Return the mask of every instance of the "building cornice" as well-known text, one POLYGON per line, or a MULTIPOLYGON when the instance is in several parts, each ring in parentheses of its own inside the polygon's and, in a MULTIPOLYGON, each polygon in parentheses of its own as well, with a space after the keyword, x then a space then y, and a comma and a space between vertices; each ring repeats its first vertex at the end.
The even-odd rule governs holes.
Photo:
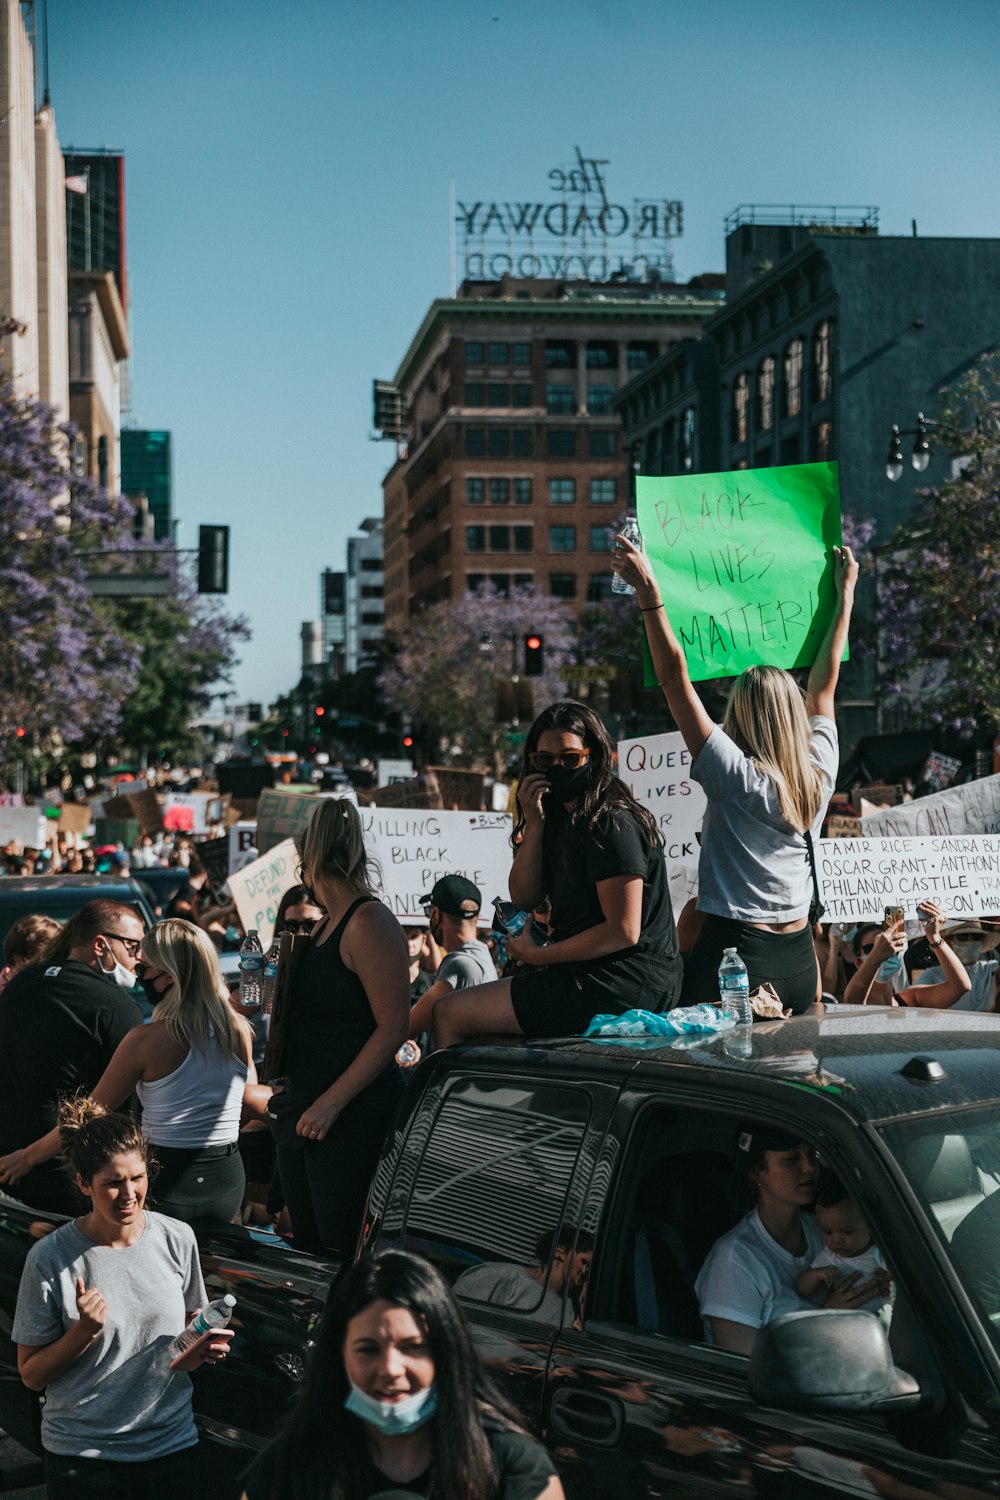
POLYGON ((115 358, 120 361, 130 357, 131 350, 126 320, 113 274, 109 272, 70 270, 68 274, 68 283, 70 290, 78 289, 91 291, 96 295, 108 333, 115 358))

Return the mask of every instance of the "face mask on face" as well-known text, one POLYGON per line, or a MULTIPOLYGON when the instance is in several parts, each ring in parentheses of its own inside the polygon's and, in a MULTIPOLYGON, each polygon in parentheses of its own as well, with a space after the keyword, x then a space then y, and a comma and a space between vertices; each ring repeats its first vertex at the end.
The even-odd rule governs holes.
POLYGON ((154 1007, 162 1000, 169 989, 169 985, 164 989, 157 989, 152 981, 142 974, 137 973, 133 978, 140 986, 149 1004, 154 1007))
POLYGON ((370 1397, 352 1383, 344 1407, 362 1420, 369 1423, 382 1434, 388 1436, 402 1435, 417 1430, 433 1417, 437 1409, 436 1383, 398 1402, 383 1402, 370 1397))
POLYGON ((107 970, 102 967, 102 972, 106 978, 121 987, 129 990, 133 989, 136 983, 136 975, 115 959, 109 949, 108 956, 112 957, 114 966, 111 970, 107 970))
POLYGON ((575 769, 558 766, 552 766, 546 775, 551 787, 551 793, 559 802, 568 802, 584 794, 590 785, 592 778, 591 762, 587 761, 575 769))
POLYGON ((961 963, 967 968, 975 964, 979 960, 982 944, 979 938, 956 938, 950 945, 961 963))

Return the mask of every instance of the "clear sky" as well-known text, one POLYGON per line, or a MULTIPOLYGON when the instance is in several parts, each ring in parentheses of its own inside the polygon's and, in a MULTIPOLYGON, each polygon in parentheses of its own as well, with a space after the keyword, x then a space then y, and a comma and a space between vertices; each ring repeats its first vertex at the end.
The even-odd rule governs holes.
POLYGON ((369 441, 371 378, 392 376, 432 298, 449 294, 449 176, 461 197, 545 199, 548 169, 583 154, 607 159, 611 198, 682 198, 686 231, 674 248, 678 279, 724 267, 723 217, 740 203, 876 204, 883 234, 942 235, 1000 237, 1000 197, 996 194, 1000 4, 995 0, 671 0, 422 0, 298 0, 48 0, 51 93, 62 145, 120 147, 126 152, 128 257, 133 303, 135 418, 175 434, 175 514, 182 519, 181 545, 194 546, 200 521, 232 526, 230 608, 250 615, 255 633, 233 678, 238 698, 268 701, 299 678, 299 623, 318 614, 320 569, 344 567, 346 537, 381 507, 380 482, 395 450, 369 441))

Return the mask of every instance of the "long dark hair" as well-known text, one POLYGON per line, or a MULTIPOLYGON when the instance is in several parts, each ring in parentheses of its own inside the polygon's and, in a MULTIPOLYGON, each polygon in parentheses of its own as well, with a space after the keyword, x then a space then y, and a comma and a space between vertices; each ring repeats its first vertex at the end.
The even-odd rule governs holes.
MULTIPOLYGON (((663 844, 662 834, 650 812, 639 804, 616 774, 614 767, 615 747, 601 719, 589 706, 574 700, 560 700, 543 710, 536 719, 527 734, 518 779, 520 783, 531 771, 529 756, 537 747, 542 733, 552 730, 578 735, 590 751, 591 781, 572 816, 571 823, 574 830, 588 833, 609 809, 628 810, 636 817, 650 841, 659 846, 663 844)), ((512 834, 512 843, 516 846, 525 821, 519 805, 517 819, 512 834)))
POLYGON ((438 1404, 431 1434, 432 1456, 429 1495, 434 1500, 496 1500, 498 1483, 481 1418, 487 1416, 510 1430, 525 1431, 518 1413, 500 1393, 478 1356, 465 1316, 438 1272, 423 1259, 404 1250, 390 1250, 360 1259, 337 1280, 319 1330, 301 1392, 288 1425, 278 1441, 279 1451, 273 1469, 272 1500, 311 1500, 321 1495, 340 1500, 364 1500, 367 1448, 360 1419, 343 1409, 350 1388, 342 1354, 350 1320, 379 1299, 408 1310, 425 1329, 434 1362, 438 1404))

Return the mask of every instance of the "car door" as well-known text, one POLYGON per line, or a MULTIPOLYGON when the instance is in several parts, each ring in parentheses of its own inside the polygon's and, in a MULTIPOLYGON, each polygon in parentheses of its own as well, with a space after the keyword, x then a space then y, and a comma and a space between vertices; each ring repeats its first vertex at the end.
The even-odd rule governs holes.
MULTIPOLYGON (((730 1207, 737 1184, 733 1148, 736 1130, 754 1117, 677 1101, 675 1088, 670 1100, 626 1089, 611 1129, 622 1149, 616 1184, 601 1220, 586 1304, 579 1327, 564 1327, 551 1352, 542 1433, 560 1470, 569 1500, 625 1500, 672 1495, 809 1497, 894 1495, 913 1500, 952 1493, 963 1500, 992 1500, 1000 1492, 998 1431, 964 1402, 962 1386, 974 1365, 980 1393, 992 1379, 959 1327, 922 1329, 928 1309, 940 1315, 946 1298, 933 1284, 933 1258, 920 1255, 922 1236, 871 1159, 865 1205, 882 1202, 870 1221, 898 1279, 896 1317, 925 1362, 920 1377, 937 1409, 890 1419, 870 1415, 798 1413, 755 1406, 748 1390, 746 1358, 706 1344, 692 1288, 693 1277, 714 1238, 739 1217, 730 1207)), ((861 1159, 856 1125, 842 1139, 800 1118, 792 1123, 840 1170, 861 1159)))

